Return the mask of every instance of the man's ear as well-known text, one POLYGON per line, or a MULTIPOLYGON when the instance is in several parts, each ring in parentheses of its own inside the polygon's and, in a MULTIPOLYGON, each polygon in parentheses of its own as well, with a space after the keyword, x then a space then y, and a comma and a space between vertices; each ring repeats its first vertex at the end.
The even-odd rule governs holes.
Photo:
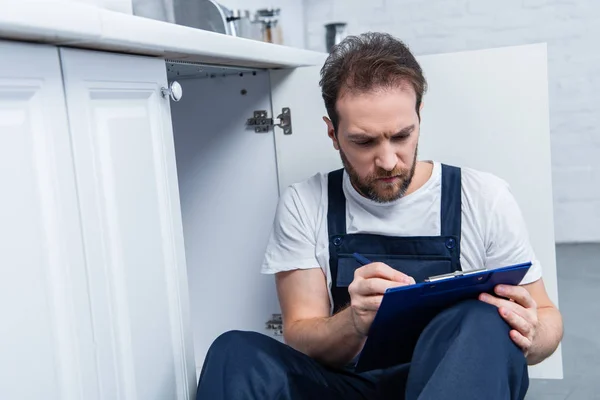
POLYGON ((335 134, 335 129, 331 120, 328 118, 324 116, 323 119, 326 123, 327 127, 328 136, 332 139, 333 145, 336 150, 339 150, 339 144, 337 138, 335 134))

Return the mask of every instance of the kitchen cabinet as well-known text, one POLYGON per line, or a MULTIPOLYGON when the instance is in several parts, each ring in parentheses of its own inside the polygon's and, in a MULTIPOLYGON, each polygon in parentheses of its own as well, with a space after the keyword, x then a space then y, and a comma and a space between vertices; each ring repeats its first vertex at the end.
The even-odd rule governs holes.
POLYGON ((72 49, 60 49, 60 57, 63 71, 81 220, 82 237, 85 249, 88 293, 95 337, 95 363, 98 369, 98 382, 103 398, 184 399, 193 389, 195 383, 188 309, 189 305, 172 128, 168 100, 161 95, 161 88, 168 86, 164 61, 158 59, 72 49))
POLYGON ((2 345, 0 395, 3 399, 54 399, 97 398, 94 383, 87 379, 94 371, 91 355, 93 351, 93 333, 90 326, 89 301, 86 288, 87 284, 77 192, 58 52, 56 47, 4 42, 0 42, 0 55, 10 54, 9 60, 0 64, 0 180, 2 187, 0 214, 0 313, 2 320, 0 335, 2 345))
MULTIPOLYGON (((117 30, 113 24, 104 49, 63 48, 59 43, 46 45, 0 41, 0 54, 11 54, 11 62, 0 65, 0 173, 6 195, 2 199, 2 289, 0 293, 7 329, 1 338, 10 347, 0 362, 0 370, 15 377, 0 384, 1 398, 112 399, 193 399, 197 376, 208 347, 219 334, 231 329, 251 330, 274 335, 265 325, 279 310, 273 277, 258 274, 279 196, 290 184, 342 165, 327 136, 322 116, 326 115, 318 84, 323 55, 310 54, 310 62, 286 65, 289 49, 252 44, 273 53, 254 56, 242 51, 228 59, 221 49, 187 57, 175 51, 168 54, 121 54, 114 52, 126 42, 115 40, 117 30), (167 92, 175 80, 182 89, 181 99, 167 92), (266 117, 266 125, 255 125, 266 117)), ((421 156, 493 172, 509 181, 522 208, 553 300, 558 304, 553 243, 545 45, 419 57, 430 83, 423 113, 421 156)), ((560 352, 532 371, 534 376, 553 378, 562 376, 560 352)), ((60 40, 72 39, 70 31, 64 30, 60 40)), ((151 23, 133 18, 134 27, 151 23)), ((128 16, 114 16, 115 23, 128 16)), ((234 42, 215 36, 215 41, 234 42)), ((190 33, 177 27, 173 32, 190 33)), ((234 41, 242 49, 245 41, 234 41)))
MULTIPOLYGON (((17 247, 4 253, 7 265, 18 259, 16 252, 37 245, 20 263, 27 266, 16 277, 12 268, 4 283, 23 294, 30 292, 32 283, 39 294, 8 314, 15 317, 15 356, 7 358, 3 370, 28 351, 41 347, 35 361, 44 380, 26 398, 36 397, 101 399, 106 398, 190 398, 195 390, 197 371, 212 340, 227 329, 249 329, 268 333, 264 325, 279 309, 272 278, 258 273, 280 191, 275 138, 278 127, 264 125, 259 132, 246 122, 257 110, 272 115, 272 98, 285 104, 288 91, 271 94, 271 80, 294 81, 266 70, 171 63, 159 58, 2 41, 1 51, 20 54, 14 61, 30 68, 3 68, 2 104, 4 149, 7 155, 3 171, 9 192, 18 193, 13 208, 6 203, 5 243, 17 247), (165 91, 175 79, 183 88, 183 99, 175 103, 165 91), (38 244, 30 237, 12 236, 16 227, 28 234, 34 228, 39 231, 38 244), (41 331, 20 322, 29 312, 32 324, 45 324, 41 331), (31 345, 23 341, 25 330, 35 339, 31 345), (27 281, 31 275, 52 280, 27 281), (46 373, 59 365, 56 375, 46 373), (49 294, 56 298, 46 303, 49 294)), ((312 107, 305 107, 291 123, 300 131, 316 130, 320 120, 307 117, 312 107)), ((1 392, 20 395, 32 369, 22 364, 23 376, 1 392)), ((21 300, 7 290, 4 304, 21 300)), ((314 101, 312 111, 323 115, 323 106, 314 101)), ((319 68, 306 67, 315 78, 319 68)))

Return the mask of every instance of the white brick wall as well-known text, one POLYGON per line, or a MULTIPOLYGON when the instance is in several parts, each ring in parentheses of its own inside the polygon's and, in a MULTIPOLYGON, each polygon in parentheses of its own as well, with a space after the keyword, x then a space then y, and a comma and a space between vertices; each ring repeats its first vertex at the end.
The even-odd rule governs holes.
POLYGON ((550 115, 556 238, 558 242, 579 242, 600 241, 600 1, 595 0, 330 0, 304 0, 307 48, 325 52, 325 23, 342 21, 348 23, 348 34, 355 34, 367 31, 386 31, 402 39, 418 55, 543 42, 548 43, 550 115))

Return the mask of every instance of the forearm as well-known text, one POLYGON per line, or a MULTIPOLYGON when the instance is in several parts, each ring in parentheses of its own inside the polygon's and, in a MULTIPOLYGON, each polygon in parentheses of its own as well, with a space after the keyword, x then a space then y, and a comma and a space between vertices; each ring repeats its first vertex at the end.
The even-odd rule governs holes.
POLYGON ((532 346, 527 357, 527 361, 529 365, 534 365, 541 362, 552 354, 557 348, 563 336, 563 325, 562 318, 559 311, 555 307, 538 308, 538 319, 539 323, 532 346))
POLYGON ((357 332, 353 322, 350 308, 346 308, 333 316, 325 318, 316 318, 297 321, 284 328, 285 339, 288 344, 297 350, 304 353, 325 364, 334 367, 340 367, 352 360, 361 350, 366 339, 357 332))

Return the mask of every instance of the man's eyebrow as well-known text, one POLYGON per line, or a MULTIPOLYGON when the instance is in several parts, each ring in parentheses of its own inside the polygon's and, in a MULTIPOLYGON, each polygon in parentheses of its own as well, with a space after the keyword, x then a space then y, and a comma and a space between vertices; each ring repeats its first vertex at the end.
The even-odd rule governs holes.
MULTIPOLYGON (((372 136, 366 133, 348 133, 348 139, 353 140, 365 140, 363 141, 376 139, 379 137, 377 136, 372 136)), ((415 129, 415 125, 414 124, 406 127, 397 132, 390 135, 391 136, 409 135, 415 129)))
POLYGON ((370 134, 362 133, 348 133, 348 138, 352 140, 372 140, 377 138, 369 135, 370 134))
POLYGON ((402 129, 398 132, 393 135, 393 136, 400 135, 404 135, 412 133, 412 132, 415 128, 415 125, 413 124, 402 129))

